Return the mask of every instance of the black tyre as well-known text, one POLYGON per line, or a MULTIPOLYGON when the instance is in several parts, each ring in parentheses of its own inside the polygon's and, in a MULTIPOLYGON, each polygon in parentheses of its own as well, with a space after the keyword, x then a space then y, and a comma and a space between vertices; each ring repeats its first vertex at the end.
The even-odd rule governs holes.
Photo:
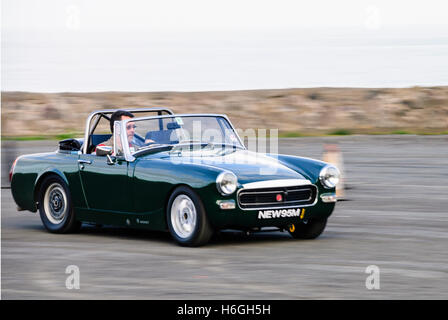
POLYGON ((38 199, 40 216, 44 226, 49 231, 53 233, 68 233, 78 231, 81 226, 81 222, 76 220, 70 193, 66 183, 58 175, 52 175, 47 177, 43 180, 39 190, 38 199))
POLYGON ((288 231, 291 235, 293 237, 297 239, 314 239, 321 235, 325 228, 326 227, 327 219, 313 219, 306 221, 302 221, 296 224, 292 225, 288 227, 288 231))
POLYGON ((179 245, 193 247, 203 245, 207 243, 213 234, 213 230, 209 222, 202 202, 195 192, 192 189, 182 186, 175 189, 169 199, 167 207, 166 217, 168 228, 172 236, 179 245))

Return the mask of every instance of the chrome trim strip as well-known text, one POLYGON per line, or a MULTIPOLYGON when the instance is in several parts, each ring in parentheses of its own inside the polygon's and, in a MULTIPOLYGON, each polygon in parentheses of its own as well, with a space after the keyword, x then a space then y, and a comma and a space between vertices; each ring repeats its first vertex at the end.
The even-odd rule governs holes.
MULTIPOLYGON (((310 200, 312 198, 307 198, 309 199, 303 200, 290 201, 286 203, 285 202, 281 202, 287 205, 293 205, 290 203, 301 202, 305 202, 310 200)), ((260 203, 248 204, 249 205, 272 205, 276 203, 277 202, 269 202, 265 203, 259 202, 260 203)), ((282 207, 280 206, 279 206, 280 208, 282 207)), ((245 208, 248 209, 250 208, 245 208)), ((299 203, 298 205, 300 205, 299 203)))
POLYGON ((311 181, 304 179, 279 179, 277 180, 267 180, 249 183, 244 184, 241 186, 245 189, 250 189, 269 188, 286 187, 299 186, 310 185, 311 181))
MULTIPOLYGON (((129 144, 127 137, 126 129, 127 123, 129 121, 117 121, 114 123, 119 123, 121 127, 120 134, 120 139, 122 143, 123 151, 125 160, 129 162, 133 162, 136 158, 131 154, 129 144)), ((115 142, 116 136, 114 132, 114 134, 114 147, 116 146, 115 142)), ((134 118, 130 119, 128 120, 133 120, 134 118)))
MULTIPOLYGON (((239 189, 237 192, 237 200, 238 206, 241 210, 246 211, 264 210, 275 209, 281 209, 296 208, 300 207, 300 208, 313 206, 317 203, 319 196, 319 190, 317 186, 311 183, 307 185, 314 186, 316 189, 316 195, 315 200, 312 204, 304 205, 297 205, 281 207, 281 206, 274 207, 246 208, 242 208, 240 204, 239 198, 239 194, 244 190, 246 190, 243 188, 239 189)), ((281 186, 284 187, 286 186, 281 186)))
MULTIPOLYGON (((248 194, 252 193, 261 194, 276 193, 283 192, 281 191, 268 191, 252 192, 251 191, 256 189, 246 189, 242 191, 242 193, 247 192, 248 194)), ((288 190, 288 194, 290 192, 295 192, 299 191, 308 190, 306 189, 297 188, 297 189, 288 190)))

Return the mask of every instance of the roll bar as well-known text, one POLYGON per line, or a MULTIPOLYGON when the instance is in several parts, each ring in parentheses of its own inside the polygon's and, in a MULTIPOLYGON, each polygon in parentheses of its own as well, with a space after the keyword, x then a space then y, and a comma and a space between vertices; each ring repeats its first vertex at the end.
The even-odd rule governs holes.
POLYGON ((165 108, 121 108, 117 109, 110 109, 98 110, 91 113, 88 117, 86 121, 85 134, 84 143, 82 147, 82 153, 86 155, 90 141, 90 136, 96 128, 101 118, 103 117, 108 120, 110 120, 109 115, 113 114, 116 110, 122 110, 127 111, 132 113, 147 112, 145 113, 152 112, 156 112, 160 117, 164 112, 170 115, 174 114, 171 109, 165 108), (92 120, 96 117, 95 122, 91 124, 92 120))

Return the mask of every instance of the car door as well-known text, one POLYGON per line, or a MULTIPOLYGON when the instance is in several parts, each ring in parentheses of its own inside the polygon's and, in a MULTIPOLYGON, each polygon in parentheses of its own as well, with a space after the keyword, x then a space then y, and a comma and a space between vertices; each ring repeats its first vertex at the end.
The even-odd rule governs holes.
POLYGON ((132 201, 130 195, 130 179, 128 175, 128 169, 129 165, 127 161, 118 159, 114 164, 107 164, 107 157, 88 154, 80 154, 78 160, 78 165, 84 193, 87 203, 89 209, 101 211, 126 212, 132 212, 132 201))

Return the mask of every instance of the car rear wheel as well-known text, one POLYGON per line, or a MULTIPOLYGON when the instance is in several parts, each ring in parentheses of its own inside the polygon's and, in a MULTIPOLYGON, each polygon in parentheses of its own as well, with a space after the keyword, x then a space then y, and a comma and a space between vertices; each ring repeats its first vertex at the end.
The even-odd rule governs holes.
POLYGON ((297 239, 314 239, 321 235, 325 228, 326 227, 327 219, 313 219, 306 221, 302 221, 296 224, 291 225, 288 227, 288 231, 291 235, 293 237, 297 239))
POLYGON ((176 189, 169 198, 166 215, 167 215, 167 222, 170 233, 177 243, 183 246, 191 246, 191 247, 204 245, 208 242, 213 233, 212 227, 208 221, 204 207, 200 199, 192 189, 182 186, 176 189))
POLYGON ((44 178, 40 187, 38 198, 40 216, 44 226, 49 231, 53 233, 67 233, 79 230, 82 222, 76 221, 71 198, 70 193, 66 184, 59 176, 53 175, 44 178))

